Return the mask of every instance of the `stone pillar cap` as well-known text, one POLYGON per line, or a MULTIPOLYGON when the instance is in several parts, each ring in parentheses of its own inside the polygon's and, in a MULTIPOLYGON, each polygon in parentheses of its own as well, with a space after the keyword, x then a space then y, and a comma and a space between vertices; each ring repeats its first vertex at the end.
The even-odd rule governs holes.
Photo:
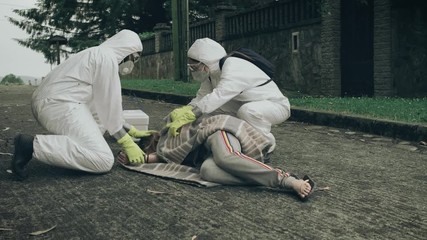
POLYGON ((169 30, 172 28, 165 23, 157 23, 153 29, 155 31, 162 31, 169 30))
POLYGON ((216 12, 221 11, 235 11, 237 9, 236 6, 230 4, 224 3, 219 3, 219 4, 215 9, 216 12))

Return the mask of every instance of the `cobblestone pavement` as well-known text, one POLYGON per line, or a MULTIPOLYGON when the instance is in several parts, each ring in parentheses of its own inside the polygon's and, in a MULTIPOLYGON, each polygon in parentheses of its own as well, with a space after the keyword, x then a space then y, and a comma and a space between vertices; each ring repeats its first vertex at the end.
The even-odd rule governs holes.
MULTIPOLYGON (((23 182, 15 181, 8 172, 13 146, 13 137, 17 132, 34 133, 46 133, 32 117, 29 102, 32 89, 28 87, 4 87, 0 88, 0 239, 200 239, 424 239, 427 235, 427 191, 425 187, 427 180, 427 148, 419 143, 404 141, 342 129, 319 126, 295 122, 287 122, 273 128, 278 144, 271 165, 302 175, 307 174, 313 177, 319 187, 308 202, 302 203, 293 194, 259 187, 235 187, 223 186, 211 188, 202 188, 125 170, 116 164, 110 173, 102 175, 93 175, 52 167, 32 160, 29 165, 30 178, 23 182), (29 233, 52 228, 56 228, 37 237, 30 236, 29 233)), ((143 109, 150 117, 150 128, 157 129, 162 125, 161 118, 178 105, 132 97, 124 96, 124 109, 143 109)), ((106 136, 113 150, 117 153, 119 146, 106 136)))

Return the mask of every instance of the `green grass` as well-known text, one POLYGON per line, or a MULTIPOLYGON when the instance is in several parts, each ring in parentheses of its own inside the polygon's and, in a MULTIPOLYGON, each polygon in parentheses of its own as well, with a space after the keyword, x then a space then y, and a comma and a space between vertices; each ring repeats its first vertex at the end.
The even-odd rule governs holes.
POLYGON ((323 97, 319 98, 311 97, 304 97, 300 98, 290 98, 291 106, 314 110, 319 110, 344 114, 369 117, 373 118, 382 119, 427 125, 427 98, 401 98, 379 97, 370 98, 366 97, 349 97, 341 98, 323 97))
POLYGON ((201 84, 193 82, 191 83, 187 83, 179 81, 169 80, 141 80, 125 79, 121 81, 122 88, 132 89, 136 89, 157 92, 166 93, 170 93, 180 95, 191 96, 195 96, 200 85, 201 84))
MULTIPOLYGON (((336 113, 375 118, 380 119, 427 125, 427 98, 401 98, 379 97, 372 98, 364 97, 347 97, 343 98, 333 97, 289 97, 292 106, 310 110, 318 110, 336 113)), ((195 96, 196 92, 199 87, 199 83, 184 83, 179 81, 169 80, 122 80, 122 87, 126 88, 166 93, 170 93, 189 96, 195 96)))

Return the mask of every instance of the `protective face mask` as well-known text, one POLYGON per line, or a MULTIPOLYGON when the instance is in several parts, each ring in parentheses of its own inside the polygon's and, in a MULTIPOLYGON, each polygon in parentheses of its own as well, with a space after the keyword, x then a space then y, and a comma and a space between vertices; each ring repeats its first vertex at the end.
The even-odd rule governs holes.
POLYGON ((209 72, 203 71, 193 71, 195 72, 191 72, 192 78, 196 81, 201 82, 205 80, 209 77, 209 72))
POLYGON ((132 72, 134 66, 134 62, 130 60, 128 61, 126 61, 120 64, 119 65, 119 74, 122 75, 126 75, 132 72))

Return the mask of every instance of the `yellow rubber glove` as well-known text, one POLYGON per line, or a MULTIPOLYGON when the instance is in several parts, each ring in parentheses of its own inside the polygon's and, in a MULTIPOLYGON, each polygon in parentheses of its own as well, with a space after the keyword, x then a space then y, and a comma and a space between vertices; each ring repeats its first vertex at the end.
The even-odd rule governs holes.
POLYGON ((186 124, 190 123, 196 120, 196 117, 192 111, 192 106, 183 106, 185 107, 178 108, 172 111, 170 115, 171 120, 172 121, 165 126, 170 128, 169 129, 169 133, 170 135, 175 137, 175 136, 179 135, 179 131, 182 126, 186 124))
POLYGON ((194 121, 195 120, 190 120, 182 119, 180 120, 176 120, 173 122, 167 124, 166 127, 169 127, 169 135, 175 137, 178 135, 179 135, 180 128, 185 125, 194 121))
POLYGON ((132 137, 137 138, 146 137, 152 135, 152 134, 158 132, 154 130, 149 130, 143 131, 145 130, 140 130, 136 129, 133 125, 128 132, 128 134, 132 137))
POLYGON ((136 163, 144 163, 145 161, 145 154, 133 140, 129 134, 126 134, 121 138, 117 141, 122 147, 124 152, 125 152, 130 162, 131 163, 135 164, 136 163))
POLYGON ((173 122, 176 120, 183 119, 190 119, 192 116, 195 119, 194 113, 192 111, 193 107, 189 105, 187 105, 182 107, 174 109, 170 114, 171 121, 173 122))

